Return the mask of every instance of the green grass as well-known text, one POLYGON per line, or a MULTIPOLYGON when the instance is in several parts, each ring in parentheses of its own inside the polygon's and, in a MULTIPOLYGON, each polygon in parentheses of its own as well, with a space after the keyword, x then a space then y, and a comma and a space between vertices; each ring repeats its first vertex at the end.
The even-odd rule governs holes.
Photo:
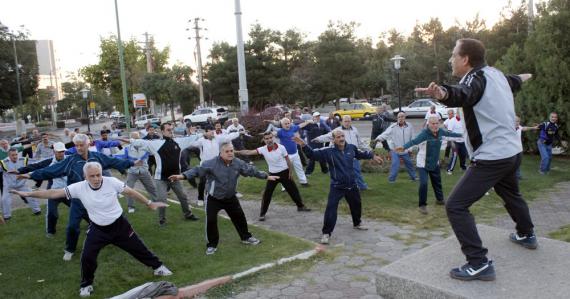
POLYGON ((549 237, 555 239, 567 242, 570 242, 570 225, 568 225, 561 227, 559 230, 549 233, 549 237))
MULTIPOLYGON (((428 203, 429 215, 421 215, 418 211, 418 183, 411 182, 405 172, 401 171, 398 176, 395 184, 387 184, 387 173, 365 173, 364 178, 372 190, 362 192, 363 215, 369 218, 387 221, 401 225, 411 225, 418 229, 448 228, 448 221, 443 207, 435 205, 435 198, 430 184, 428 191, 428 203)), ((531 201, 550 189, 556 183, 570 180, 570 159, 556 158, 552 161, 553 168, 549 175, 543 176, 538 174, 539 156, 526 155, 523 160, 522 171, 523 179, 520 184, 522 194, 527 201, 531 201)), ((323 211, 326 206, 330 180, 329 176, 321 173, 318 164, 315 171, 309 178, 310 187, 306 188, 299 187, 303 199, 307 206, 323 211)), ((497 216, 506 213, 502 201, 493 191, 490 196, 485 196, 473 206, 472 211, 477 218, 478 222, 491 223, 497 216)), ((265 181, 249 178, 240 180, 239 190, 246 195, 248 199, 260 200, 265 185, 265 181)), ((448 195, 462 175, 462 171, 457 168, 453 175, 448 175, 442 170, 442 181, 444 196, 448 195)), ((276 188, 273 200, 283 204, 294 205, 287 193, 283 192, 276 188)), ((347 204, 344 200, 339 207, 340 213, 348 214, 347 204)), ((256 161, 256 165, 261 169, 267 169, 265 161, 256 161)), ((268 213, 272 213, 270 208, 268 213)))
MULTIPOLYGON (((158 228, 156 212, 141 208, 136 213, 129 216, 129 220, 146 245, 175 273, 166 279, 181 287, 208 279, 236 273, 258 265, 296 254, 314 248, 312 243, 255 227, 250 226, 250 231, 263 242, 257 246, 247 246, 241 244, 237 233, 229 220, 219 218, 220 242, 217 253, 212 256, 205 256, 204 218, 202 211, 194 211, 202 220, 197 222, 183 221, 179 205, 172 205, 168 209, 169 222, 167 228, 158 228)), ((37 217, 32 216, 29 209, 16 210, 9 224, 0 227, 0 243, 2 247, 0 251, 0 298, 69 298, 78 297, 80 274, 79 256, 87 225, 83 222, 78 252, 70 263, 62 260, 68 209, 60 206, 60 220, 58 224, 58 231, 54 239, 46 239, 44 229, 45 216, 37 217)), ((125 252, 109 245, 100 252, 94 286, 93 298, 103 298, 119 294, 148 281, 157 281, 161 278, 154 277, 151 269, 138 262, 125 252)))

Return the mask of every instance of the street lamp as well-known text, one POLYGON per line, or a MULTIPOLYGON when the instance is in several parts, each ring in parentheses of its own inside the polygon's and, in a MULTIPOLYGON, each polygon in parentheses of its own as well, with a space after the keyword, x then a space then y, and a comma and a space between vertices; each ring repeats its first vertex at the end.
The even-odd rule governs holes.
POLYGON ((87 118, 88 132, 90 132, 90 120, 88 106, 88 97, 90 90, 86 88, 83 88, 81 91, 83 99, 85 100, 85 110, 87 114, 87 118))
POLYGON ((396 71, 397 83, 397 90, 398 98, 399 112, 401 112, 401 105, 400 86, 400 79, 399 74, 401 66, 401 62, 406 59, 405 58, 399 55, 396 55, 391 59, 394 63, 394 67, 396 71))

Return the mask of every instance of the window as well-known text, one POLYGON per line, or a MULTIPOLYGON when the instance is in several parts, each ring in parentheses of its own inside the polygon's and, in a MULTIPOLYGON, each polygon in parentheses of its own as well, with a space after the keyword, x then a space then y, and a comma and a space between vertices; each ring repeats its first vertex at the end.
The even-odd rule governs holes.
POLYGON ((362 104, 355 104, 354 106, 354 110, 362 110, 364 109, 362 104))

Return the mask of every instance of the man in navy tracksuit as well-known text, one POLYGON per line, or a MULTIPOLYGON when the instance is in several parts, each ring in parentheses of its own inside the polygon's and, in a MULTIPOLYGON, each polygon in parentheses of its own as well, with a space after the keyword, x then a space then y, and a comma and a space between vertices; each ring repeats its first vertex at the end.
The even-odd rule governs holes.
MULTIPOLYGON (((77 134, 73 139, 77 153, 69 156, 62 161, 45 168, 34 171, 30 174, 23 174, 18 176, 21 178, 30 178, 34 180, 46 180, 66 176, 68 185, 84 180, 83 167, 87 162, 97 162, 101 164, 104 169, 113 168, 119 170, 124 170, 136 164, 131 161, 109 157, 101 153, 89 151, 89 140, 87 135, 83 134, 77 134)), ((64 252, 64 261, 70 261, 77 247, 80 231, 80 225, 81 219, 87 218, 88 214, 80 200, 72 197, 71 202, 67 232, 66 244, 64 252)))
POLYGON ((462 107, 464 113, 465 133, 464 137, 472 163, 451 193, 446 204, 448 218, 468 263, 450 271, 450 276, 455 279, 464 280, 495 280, 494 264, 486 258, 488 250, 482 246, 482 242, 478 234, 473 215, 469 212, 469 207, 476 202, 492 187, 502 199, 509 214, 516 223, 516 232, 508 236, 511 241, 529 249, 535 249, 538 245, 528 207, 520 192, 516 171, 521 162, 522 146, 514 126, 515 122, 514 99, 513 92, 521 88, 522 82, 530 78, 531 74, 511 75, 506 76, 497 69, 487 66, 485 62, 485 47, 480 41, 473 39, 459 39, 456 44, 450 60, 454 76, 462 77, 458 85, 447 85, 439 86, 433 82, 426 88, 417 88, 416 92, 424 92, 450 107, 462 107))
POLYGON ((315 161, 324 162, 328 164, 331 180, 327 206, 325 211, 324 224, 322 230, 323 235, 321 241, 322 244, 328 244, 331 235, 336 223, 338 205, 340 200, 345 197, 348 203, 351 213, 354 229, 361 230, 368 230, 361 223, 361 200, 360 193, 354 173, 354 159, 373 159, 381 164, 382 158, 373 154, 370 150, 365 152, 359 150, 354 144, 348 144, 345 140, 345 136, 343 130, 333 130, 332 134, 334 145, 335 146, 313 150, 310 146, 306 146, 305 142, 297 136, 294 141, 302 146, 307 157, 315 161))
POLYGON ((552 158, 552 145, 555 139, 559 140, 558 129, 559 131, 558 118, 558 114, 555 112, 551 112, 549 121, 543 123, 534 128, 540 130, 538 139, 537 144, 541 158, 540 169, 540 174, 547 174, 550 170, 550 166, 552 158))

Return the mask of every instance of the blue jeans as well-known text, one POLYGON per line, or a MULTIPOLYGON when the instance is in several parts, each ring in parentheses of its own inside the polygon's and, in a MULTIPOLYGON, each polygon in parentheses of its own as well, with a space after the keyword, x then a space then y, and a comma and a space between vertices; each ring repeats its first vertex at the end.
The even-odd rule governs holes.
POLYGON ((80 224, 82 219, 84 219, 89 223, 87 211, 79 199, 73 198, 70 205, 69 219, 67 229, 67 234, 66 241, 65 250, 72 253, 76 250, 80 232, 80 224))
POLYGON ((394 151, 390 151, 392 161, 389 178, 388 178, 390 182, 394 182, 396 179, 399 171, 400 165, 400 158, 404 159, 405 166, 409 175, 411 180, 415 180, 416 176, 413 164, 411 159, 409 153, 399 154, 398 153, 394 151))
POLYGON ((49 234, 55 234, 56 232, 56 227, 59 216, 58 209, 59 204, 62 203, 69 207, 70 205, 70 201, 66 198, 58 198, 56 199, 51 199, 47 201, 46 227, 46 232, 49 234))
POLYGON ((549 171, 552 158, 552 144, 548 145, 543 142, 540 138, 537 142, 539 152, 541 157, 540 170, 541 172, 545 173, 549 171))
POLYGON ((361 190, 365 190, 368 189, 368 186, 363 177, 361 173, 361 167, 360 162, 358 159, 354 159, 353 162, 353 167, 356 180, 357 187, 361 190))
POLYGON ((327 204, 324 217, 324 223, 322 231, 323 234, 328 234, 330 235, 333 231, 336 224, 337 219, 337 215, 338 205, 341 199, 345 197, 348 203, 352 218, 354 227, 361 223, 361 199, 359 190, 355 185, 351 188, 347 189, 348 188, 341 189, 330 186, 327 204))
POLYGON ((439 165, 436 169, 432 170, 428 170, 425 168, 418 168, 419 177, 420 181, 419 188, 419 206, 427 206, 428 178, 428 174, 431 181, 431 184, 437 201, 443 201, 444 199, 442 190, 440 170, 439 165))

